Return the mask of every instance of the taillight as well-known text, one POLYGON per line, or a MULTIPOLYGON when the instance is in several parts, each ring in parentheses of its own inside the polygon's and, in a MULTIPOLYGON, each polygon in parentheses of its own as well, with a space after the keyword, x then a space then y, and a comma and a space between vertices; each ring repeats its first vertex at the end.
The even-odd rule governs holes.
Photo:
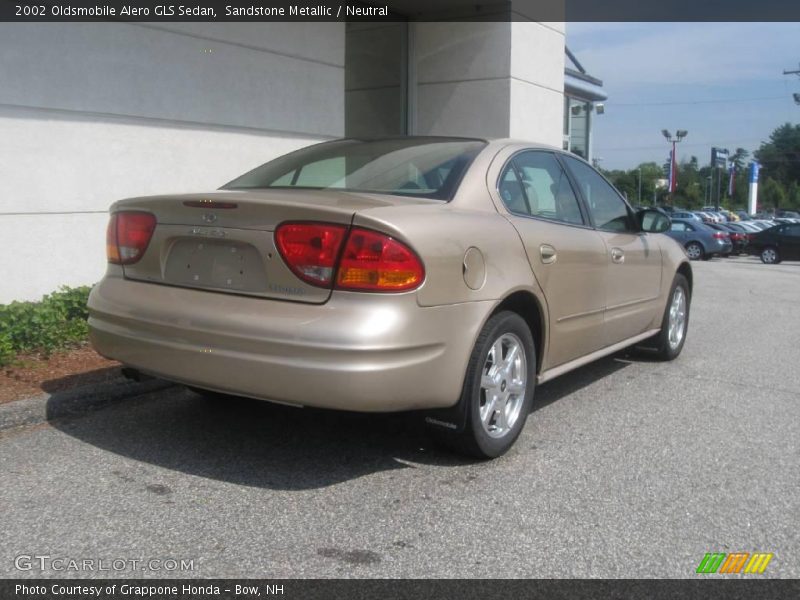
POLYGON ((353 228, 349 234, 339 267, 336 284, 337 289, 369 291, 406 291, 418 287, 424 279, 424 268, 420 259, 408 246, 384 234, 359 228, 353 228))
POLYGON ((154 215, 145 212, 121 211, 111 215, 107 230, 107 258, 110 263, 124 265, 136 263, 143 255, 149 243, 156 225, 156 219, 154 215))
POLYGON ((337 259, 347 228, 343 225, 320 223, 284 223, 277 228, 275 235, 277 247, 282 257, 291 270, 301 279, 315 286, 330 287, 332 281, 337 259))
POLYGON ((419 286, 424 279, 424 268, 421 261, 409 247, 385 234, 355 227, 349 230, 346 226, 336 224, 301 222, 280 224, 275 233, 276 245, 280 254, 289 267, 300 279, 315 286, 354 291, 398 292, 411 290, 419 286), (333 279, 336 272, 335 287, 333 279))
POLYGON ((713 233, 713 238, 718 239, 724 239, 728 237, 728 234, 721 232, 717 232, 713 233))

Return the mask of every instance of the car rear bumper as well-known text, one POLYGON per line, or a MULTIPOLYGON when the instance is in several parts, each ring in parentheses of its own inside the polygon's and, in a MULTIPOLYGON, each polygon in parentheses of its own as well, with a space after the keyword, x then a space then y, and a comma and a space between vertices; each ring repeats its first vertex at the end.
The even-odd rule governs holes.
POLYGON ((708 253, 711 254, 730 254, 733 249, 732 243, 728 240, 714 240, 710 246, 708 253))
POLYGON ((475 302, 435 307, 418 307, 415 294, 367 294, 336 291, 324 305, 277 301, 131 281, 109 275, 94 288, 89 299, 90 340, 99 353, 147 373, 170 380, 212 390, 293 404, 346 410, 383 412, 453 406, 460 395, 466 364, 477 334, 492 307, 492 302, 475 302))

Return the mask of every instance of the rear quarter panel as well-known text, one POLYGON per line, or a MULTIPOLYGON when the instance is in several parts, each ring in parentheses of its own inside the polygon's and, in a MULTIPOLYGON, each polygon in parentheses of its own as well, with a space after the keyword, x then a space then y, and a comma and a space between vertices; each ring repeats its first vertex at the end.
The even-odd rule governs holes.
POLYGON ((440 206, 417 206, 384 208, 361 211, 355 215, 354 225, 385 231, 409 244, 423 260, 426 272, 425 282, 417 294, 419 305, 427 306, 502 299, 517 290, 528 290, 540 299, 541 291, 533 276, 518 234, 511 224, 499 214, 458 209, 447 203, 440 206), (469 249, 470 255, 465 266, 465 257, 469 249))

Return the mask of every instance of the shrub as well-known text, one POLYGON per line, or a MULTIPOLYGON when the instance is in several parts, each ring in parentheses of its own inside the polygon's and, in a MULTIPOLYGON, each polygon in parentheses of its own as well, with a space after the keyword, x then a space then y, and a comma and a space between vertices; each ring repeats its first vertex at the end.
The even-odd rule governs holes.
POLYGON ((87 286, 72 288, 64 286, 56 292, 45 296, 39 302, 22 302, 16 301, 6 305, 0 305, 0 365, 9 364, 18 353, 29 352, 38 352, 47 356, 57 349, 69 347, 86 340, 88 333, 88 311, 86 305, 91 288, 87 286))

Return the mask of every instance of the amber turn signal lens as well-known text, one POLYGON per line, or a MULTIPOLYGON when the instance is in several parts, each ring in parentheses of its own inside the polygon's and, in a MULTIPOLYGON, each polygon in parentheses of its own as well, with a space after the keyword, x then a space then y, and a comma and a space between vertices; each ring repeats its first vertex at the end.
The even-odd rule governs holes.
POLYGON ((149 244, 156 225, 156 217, 149 213, 134 211, 121 211, 111 215, 107 230, 107 258, 110 263, 125 265, 136 263, 144 254, 149 244))

